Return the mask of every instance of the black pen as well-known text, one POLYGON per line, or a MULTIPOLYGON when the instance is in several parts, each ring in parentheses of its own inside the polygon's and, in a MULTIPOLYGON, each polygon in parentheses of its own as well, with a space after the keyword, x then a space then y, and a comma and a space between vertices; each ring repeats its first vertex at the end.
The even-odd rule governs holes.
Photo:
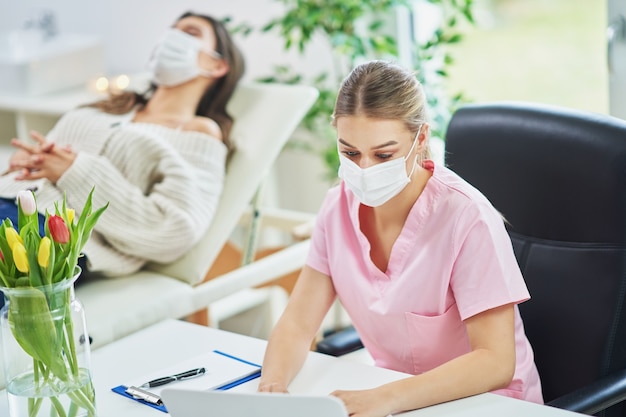
POLYGON ((206 371, 204 367, 200 368, 194 369, 188 371, 173 375, 159 378, 147 382, 140 386, 140 388, 150 388, 160 386, 167 384, 171 382, 193 378, 204 374, 206 371))

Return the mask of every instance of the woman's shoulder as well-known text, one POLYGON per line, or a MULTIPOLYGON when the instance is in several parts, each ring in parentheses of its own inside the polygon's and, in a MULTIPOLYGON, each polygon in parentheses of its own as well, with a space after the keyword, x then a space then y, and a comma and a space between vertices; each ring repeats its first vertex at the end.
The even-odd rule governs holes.
POLYGON ((318 213, 318 217, 329 218, 343 218, 350 215, 351 211, 351 207, 355 204, 354 198, 351 193, 347 193, 343 180, 332 186, 327 190, 318 213))
POLYGON ((126 116, 134 114, 135 110, 133 109, 125 113, 114 113, 106 112, 90 104, 82 105, 69 110, 66 114, 73 115, 83 115, 81 116, 89 115, 93 115, 94 117, 101 116, 108 116, 115 117, 126 116))
POLYGON ((85 130, 103 132, 111 127, 118 125, 128 118, 128 114, 116 115, 105 113, 95 108, 86 106, 82 106, 70 110, 64 113, 59 119, 55 125, 53 131, 62 132, 66 136, 68 131, 83 135, 85 130))
POLYGON ((66 112, 61 116, 60 120, 68 120, 86 117, 94 117, 102 113, 99 110, 92 107, 85 106, 81 106, 70 110, 66 112))
POLYGON ((446 207, 453 212, 449 214, 454 218, 464 217, 479 218, 485 216, 490 217, 495 216, 499 217, 499 214, 488 199, 483 193, 453 171, 448 168, 441 166, 437 166, 434 177, 440 189, 439 194, 441 198, 447 201, 446 207))
POLYGON ((445 190, 444 194, 453 195, 457 196, 461 200, 467 201, 468 203, 486 200, 483 194, 471 184, 455 172, 444 166, 437 166, 434 172, 433 178, 434 178, 439 187, 445 190))
POLYGON ((134 113, 131 111, 127 113, 117 114, 108 113, 89 105, 85 105, 70 110, 63 114, 60 121, 77 120, 85 123, 89 123, 93 121, 98 121, 113 122, 127 119, 134 113))
POLYGON ((223 137, 221 129, 217 122, 212 119, 205 117, 199 116, 195 116, 194 118, 183 124, 182 129, 185 131, 191 131, 206 134, 215 138, 221 141, 223 140, 223 137))

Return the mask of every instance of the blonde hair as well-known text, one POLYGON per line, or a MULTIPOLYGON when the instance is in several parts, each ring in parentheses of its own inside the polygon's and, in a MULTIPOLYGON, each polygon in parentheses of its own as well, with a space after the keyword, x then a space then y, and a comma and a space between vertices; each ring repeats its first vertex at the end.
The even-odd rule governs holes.
MULTIPOLYGON (((407 129, 416 135, 422 124, 427 121, 426 100, 423 88, 414 73, 392 62, 377 60, 357 65, 343 81, 339 90, 332 118, 332 124, 335 128, 337 119, 348 116, 364 116, 370 118, 393 120, 399 120, 405 123, 407 129)), ((430 151, 426 146, 422 158, 430 158, 430 151)))

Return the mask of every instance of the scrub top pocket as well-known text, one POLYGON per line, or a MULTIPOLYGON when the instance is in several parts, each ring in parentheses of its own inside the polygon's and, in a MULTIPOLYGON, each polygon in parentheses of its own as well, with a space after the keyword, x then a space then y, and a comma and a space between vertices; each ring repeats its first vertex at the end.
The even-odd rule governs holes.
POLYGON ((442 314, 435 316, 425 316, 409 312, 405 313, 406 324, 415 374, 420 374, 471 351, 465 325, 460 317, 456 303, 442 314))

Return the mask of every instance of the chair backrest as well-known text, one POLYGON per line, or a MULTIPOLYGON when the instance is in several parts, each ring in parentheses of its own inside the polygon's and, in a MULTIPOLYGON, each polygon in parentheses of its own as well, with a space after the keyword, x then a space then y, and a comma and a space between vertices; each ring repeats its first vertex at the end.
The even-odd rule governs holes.
POLYGON ((150 263, 147 268, 193 284, 202 281, 218 254, 233 232, 237 223, 249 204, 264 177, 268 172, 282 149, 317 97, 318 92, 314 87, 263 83, 244 83, 238 87, 228 105, 228 110, 235 120, 232 132, 232 138, 236 148, 227 166, 224 188, 215 216, 206 234, 187 254, 170 264, 150 263))
POLYGON ((532 298, 519 306, 527 335, 533 347, 546 401, 585 385, 613 371, 626 368, 626 313, 624 306, 626 287, 626 121, 602 115, 549 106, 526 103, 496 103, 485 105, 470 105, 460 109, 453 116, 446 135, 446 164, 482 192, 505 217, 516 255, 532 298))

